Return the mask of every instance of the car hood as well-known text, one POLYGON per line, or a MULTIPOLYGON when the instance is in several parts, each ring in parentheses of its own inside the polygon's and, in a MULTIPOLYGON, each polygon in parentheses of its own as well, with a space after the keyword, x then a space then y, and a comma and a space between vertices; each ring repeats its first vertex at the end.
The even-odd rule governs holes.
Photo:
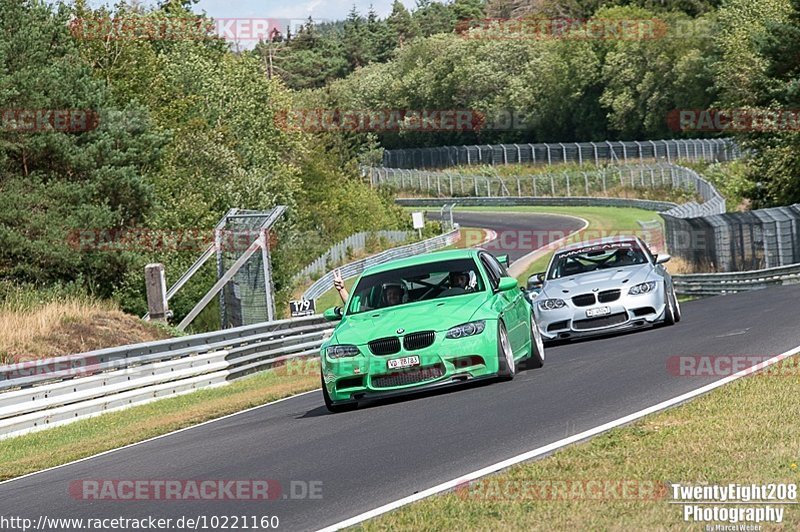
POLYGON ((630 287, 648 280, 649 273, 654 269, 649 263, 644 265, 621 268, 613 268, 566 277, 560 279, 547 281, 544 286, 542 293, 539 297, 557 297, 572 296, 596 289, 600 291, 609 289, 630 287))
POLYGON ((487 297, 485 291, 474 294, 464 295, 407 304, 389 308, 370 311, 346 316, 337 328, 332 341, 336 343, 362 345, 374 339, 398 335, 398 329, 404 329, 403 334, 426 330, 444 331, 452 327, 469 321, 482 305, 487 297))

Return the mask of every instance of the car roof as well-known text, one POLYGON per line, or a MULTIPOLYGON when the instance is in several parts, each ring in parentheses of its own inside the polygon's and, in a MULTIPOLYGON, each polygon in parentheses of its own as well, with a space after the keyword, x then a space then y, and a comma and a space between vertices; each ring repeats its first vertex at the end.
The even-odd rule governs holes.
POLYGON ((620 236, 606 237, 577 242, 566 246, 557 250, 556 253, 564 252, 591 246, 613 243, 627 243, 634 242, 638 244, 639 240, 636 236, 626 235, 622 235, 620 236))
POLYGON ((396 269, 434 262, 470 258, 475 258, 480 250, 478 249, 453 249, 448 250, 421 254, 405 258, 393 260, 385 263, 368 267, 363 273, 363 275, 368 275, 396 269))

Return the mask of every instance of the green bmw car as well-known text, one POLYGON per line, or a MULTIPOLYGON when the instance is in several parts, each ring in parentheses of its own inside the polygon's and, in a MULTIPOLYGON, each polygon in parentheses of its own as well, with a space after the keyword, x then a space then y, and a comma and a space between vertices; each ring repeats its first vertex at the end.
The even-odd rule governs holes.
POLYGON ((509 276, 503 263, 484 249, 466 249, 437 252, 394 261, 369 268, 357 280, 344 308, 337 307, 325 311, 325 318, 340 321, 331 336, 321 347, 321 377, 325 405, 331 412, 353 409, 361 401, 485 378, 514 379, 518 363, 538 369, 544 362, 543 342, 530 305, 514 278, 509 276))

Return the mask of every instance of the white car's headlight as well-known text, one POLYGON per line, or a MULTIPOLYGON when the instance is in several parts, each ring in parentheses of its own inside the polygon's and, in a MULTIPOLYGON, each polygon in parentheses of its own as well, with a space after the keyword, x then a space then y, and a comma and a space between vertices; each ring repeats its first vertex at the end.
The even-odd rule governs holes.
POLYGON ((326 355, 331 359, 336 359, 356 356, 360 354, 358 347, 354 345, 343 344, 339 345, 331 345, 326 348, 326 355))
POLYGON ((643 283, 631 287, 628 293, 631 295, 637 295, 649 293, 655 290, 656 285, 656 281, 651 281, 643 283))
POLYGON ((553 310, 562 308, 566 306, 565 300, 560 299, 545 299, 538 302, 539 308, 544 311, 549 310, 553 310))
POLYGON ((456 339, 476 335, 482 333, 485 328, 485 321, 481 320, 467 323, 456 326, 449 329, 446 334, 446 339, 456 339))

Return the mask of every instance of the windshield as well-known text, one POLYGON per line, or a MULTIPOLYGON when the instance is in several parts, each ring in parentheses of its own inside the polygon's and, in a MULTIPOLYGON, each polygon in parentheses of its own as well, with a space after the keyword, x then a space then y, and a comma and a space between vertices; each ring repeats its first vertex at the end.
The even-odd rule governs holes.
POLYGON ((548 274, 549 280, 581 274, 598 270, 644 264, 648 262, 645 253, 635 241, 619 242, 593 245, 563 252, 555 256, 548 274))
POLYGON ((484 291, 484 284, 475 261, 471 259, 457 259, 459 260, 440 261, 387 271, 366 276, 359 281, 350 298, 348 312, 352 314, 428 300, 445 298, 484 291))

